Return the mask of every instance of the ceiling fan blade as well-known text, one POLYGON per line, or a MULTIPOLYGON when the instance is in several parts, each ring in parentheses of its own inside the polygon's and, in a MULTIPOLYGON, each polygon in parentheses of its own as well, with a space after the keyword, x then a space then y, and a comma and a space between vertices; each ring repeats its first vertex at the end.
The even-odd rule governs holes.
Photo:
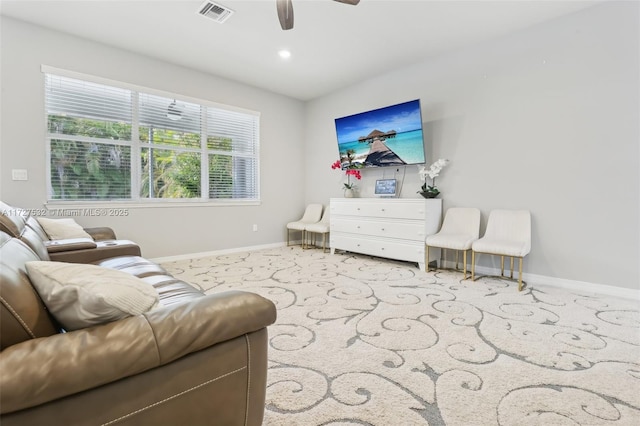
POLYGON ((341 3, 343 3, 352 5, 356 5, 358 4, 360 0, 334 0, 341 3))
POLYGON ((281 26, 283 30, 288 30, 293 28, 294 22, 294 17, 293 13, 292 0, 276 0, 277 10, 279 20, 281 26))

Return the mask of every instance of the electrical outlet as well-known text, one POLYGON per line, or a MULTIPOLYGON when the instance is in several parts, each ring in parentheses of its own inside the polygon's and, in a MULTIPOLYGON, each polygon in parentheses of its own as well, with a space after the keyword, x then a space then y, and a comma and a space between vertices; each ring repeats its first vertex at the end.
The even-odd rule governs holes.
POLYGON ((258 230, 258 226, 257 224, 253 224, 253 232, 257 232, 258 230))

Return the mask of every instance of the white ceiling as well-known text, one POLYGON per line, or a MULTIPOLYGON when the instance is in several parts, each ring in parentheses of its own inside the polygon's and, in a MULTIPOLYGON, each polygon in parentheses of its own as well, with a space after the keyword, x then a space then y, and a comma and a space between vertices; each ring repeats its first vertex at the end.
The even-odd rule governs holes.
POLYGON ((204 0, 128 0, 0 0, 0 13, 4 15, 241 82, 302 100, 310 100, 354 83, 430 57, 496 37, 591 6, 600 1, 512 0, 491 1, 425 0, 362 0, 356 7, 329 0, 293 0, 295 26, 293 30, 281 31, 276 12, 275 0, 214 0, 236 12, 222 25, 196 13, 204 0), (291 50, 292 58, 283 61, 276 53, 283 48, 291 50))

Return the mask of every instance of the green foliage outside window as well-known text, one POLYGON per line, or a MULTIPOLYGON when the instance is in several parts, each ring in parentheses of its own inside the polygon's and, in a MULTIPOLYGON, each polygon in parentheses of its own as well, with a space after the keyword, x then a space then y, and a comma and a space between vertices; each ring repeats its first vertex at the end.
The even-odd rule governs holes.
POLYGON ((145 198, 200 198, 200 155, 192 152, 180 152, 151 148, 143 148, 141 155, 142 172, 141 183, 141 196, 145 198))
POLYGON ((49 115, 48 120, 48 132, 54 134, 75 135, 114 140, 131 140, 131 134, 132 128, 132 124, 72 117, 55 115, 49 115))
POLYGON ((53 199, 99 199, 130 198, 130 147, 63 140, 51 140, 51 183, 53 191, 53 199))
POLYGON ((232 158, 228 155, 209 155, 210 178, 209 185, 209 198, 232 198, 233 177, 232 176, 232 158))
MULTIPOLYGON (((126 124, 72 117, 49 115, 48 125, 50 134, 72 135, 100 139, 95 142, 76 141, 65 139, 51 139, 51 182, 53 199, 103 200, 110 199, 131 199, 131 146, 115 144, 108 141, 131 141, 131 124, 126 124)), ((144 198, 201 198, 201 152, 154 148, 156 144, 191 149, 200 147, 200 135, 195 133, 140 127, 139 132, 142 144, 140 158, 141 170, 140 196, 144 198)), ((209 172, 209 198, 231 198, 233 187, 232 167, 233 161, 231 155, 209 154, 208 158, 209 172)), ((232 142, 231 138, 209 137, 206 146, 221 151, 232 152, 232 142)))

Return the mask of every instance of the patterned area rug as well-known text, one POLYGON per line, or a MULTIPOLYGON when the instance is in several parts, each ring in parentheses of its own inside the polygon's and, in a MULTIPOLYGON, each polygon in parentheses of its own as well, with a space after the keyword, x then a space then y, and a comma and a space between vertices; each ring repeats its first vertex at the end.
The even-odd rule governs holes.
POLYGON ((264 425, 640 425, 640 313, 637 301, 575 294, 551 287, 529 287, 519 293, 516 283, 486 277, 475 282, 462 281, 462 274, 448 271, 425 273, 412 264, 350 254, 322 254, 321 250, 284 247, 274 249, 163 263, 170 272, 209 293, 238 289, 257 293, 273 301, 278 307, 278 321, 269 328, 270 341, 268 384, 264 425))

